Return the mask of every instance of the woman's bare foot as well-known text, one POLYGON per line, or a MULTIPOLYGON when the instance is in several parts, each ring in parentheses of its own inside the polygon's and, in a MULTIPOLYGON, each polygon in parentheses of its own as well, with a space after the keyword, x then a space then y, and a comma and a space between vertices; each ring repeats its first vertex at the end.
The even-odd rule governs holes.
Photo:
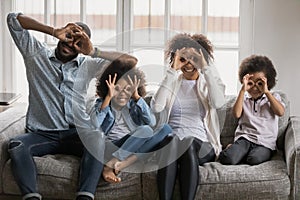
POLYGON ((103 170, 102 175, 105 181, 112 183, 117 183, 121 182, 121 178, 116 176, 116 175, 113 168, 107 167, 109 166, 104 166, 103 170))
POLYGON ((137 160, 137 156, 136 155, 132 155, 130 156, 126 159, 122 161, 119 161, 115 162, 114 167, 116 175, 117 174, 122 170, 132 164, 137 160))

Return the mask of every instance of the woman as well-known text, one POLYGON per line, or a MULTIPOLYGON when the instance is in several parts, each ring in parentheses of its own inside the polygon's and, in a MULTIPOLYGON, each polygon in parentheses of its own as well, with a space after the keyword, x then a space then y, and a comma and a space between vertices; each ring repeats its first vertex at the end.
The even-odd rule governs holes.
POLYGON ((179 176, 181 195, 182 199, 194 199, 199 181, 199 170, 198 166, 214 160, 221 150, 219 125, 216 109, 222 106, 225 102, 224 92, 225 88, 215 68, 209 65, 213 59, 213 48, 211 43, 204 35, 200 34, 191 35, 185 34, 178 34, 170 40, 167 46, 165 59, 169 62, 170 66, 167 70, 166 75, 160 87, 151 102, 151 107, 154 112, 165 113, 161 117, 165 116, 166 121, 171 127, 174 136, 169 144, 165 146, 163 153, 161 153, 160 168, 157 175, 158 187, 160 199, 171 199, 172 197, 177 175, 179 176))

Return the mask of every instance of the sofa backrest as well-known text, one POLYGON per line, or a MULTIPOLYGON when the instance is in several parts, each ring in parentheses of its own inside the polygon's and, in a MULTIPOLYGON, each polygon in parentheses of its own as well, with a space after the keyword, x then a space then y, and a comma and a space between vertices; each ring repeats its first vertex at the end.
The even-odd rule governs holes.
MULTIPOLYGON (((221 143, 223 147, 225 147, 230 143, 232 143, 234 139, 234 135, 236 128, 238 124, 238 120, 232 116, 232 108, 236 99, 236 95, 229 95, 227 96, 226 97, 226 104, 221 108, 217 110, 219 118, 220 123, 221 137, 221 143)), ((278 135, 277 144, 278 149, 283 149, 283 147, 285 131, 287 127, 290 114, 290 104, 287 98, 286 94, 280 91, 275 92, 279 93, 285 105, 285 114, 281 117, 279 119, 278 128, 279 126, 279 131, 278 135)))
MULTIPOLYGON (((233 142, 234 138, 234 134, 238 123, 237 119, 233 117, 232 112, 232 108, 236 99, 236 95, 227 95, 226 97, 226 101, 225 105, 221 108, 217 110, 218 115, 220 124, 221 138, 221 143, 223 147, 226 147, 228 144, 233 142)), ((278 149, 283 149, 285 131, 287 127, 290 114, 290 104, 287 98, 286 94, 280 91, 275 92, 279 93, 286 107, 285 108, 285 114, 281 117, 279 119, 279 130, 277 144, 278 149)), ((151 98, 154 93, 149 91, 144 99, 150 105, 151 98)), ((90 106, 88 106, 89 110, 94 103, 95 97, 93 96, 92 100, 89 100, 89 102, 90 106)), ((159 124, 160 118, 160 114, 156 114, 156 116, 158 124, 159 124)))

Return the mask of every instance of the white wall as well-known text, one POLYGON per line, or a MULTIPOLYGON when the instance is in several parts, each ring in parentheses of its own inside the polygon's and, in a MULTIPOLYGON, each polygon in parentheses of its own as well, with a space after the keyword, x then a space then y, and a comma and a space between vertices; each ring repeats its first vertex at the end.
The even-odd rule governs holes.
MULTIPOLYGON (((3 55, 1 52, 0 54, 0 80, 3 80, 3 65, 2 61, 3 59, 3 55)), ((4 47, 3 46, 3 31, 0 31, 0 48, 4 47)), ((2 14, 0 14, 1 19, 0 26, 0 30, 3 30, 3 25, 2 20, 3 22, 2 14)), ((0 13, 4 12, 2 11, 4 6, 3 7, 3 3, 1 0, 0 5, 0 13)), ((0 92, 3 91, 3 81, 0 81, 0 92)))
POLYGON ((280 90, 286 93, 291 103, 291 115, 300 115, 300 0, 254 0, 254 7, 253 30, 253 53, 267 56, 273 61, 278 73, 278 80, 277 85, 274 89, 280 90))

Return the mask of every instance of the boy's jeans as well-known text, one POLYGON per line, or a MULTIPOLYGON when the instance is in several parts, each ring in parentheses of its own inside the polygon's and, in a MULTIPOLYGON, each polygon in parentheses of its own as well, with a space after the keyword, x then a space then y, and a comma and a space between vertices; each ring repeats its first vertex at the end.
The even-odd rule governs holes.
MULTIPOLYGON (((8 150, 10 154, 12 163, 12 171, 16 181, 21 191, 22 195, 29 197, 35 196, 40 198, 37 189, 37 183, 36 181, 37 177, 36 167, 32 156, 42 156, 48 154, 67 154, 71 155, 82 156, 80 171, 79 186, 78 194, 84 194, 93 197, 104 165, 93 156, 84 148, 75 128, 73 128, 65 131, 38 132, 23 134, 15 138, 11 139, 8 150)), ((103 154, 104 152, 104 146, 103 148, 103 154)))

